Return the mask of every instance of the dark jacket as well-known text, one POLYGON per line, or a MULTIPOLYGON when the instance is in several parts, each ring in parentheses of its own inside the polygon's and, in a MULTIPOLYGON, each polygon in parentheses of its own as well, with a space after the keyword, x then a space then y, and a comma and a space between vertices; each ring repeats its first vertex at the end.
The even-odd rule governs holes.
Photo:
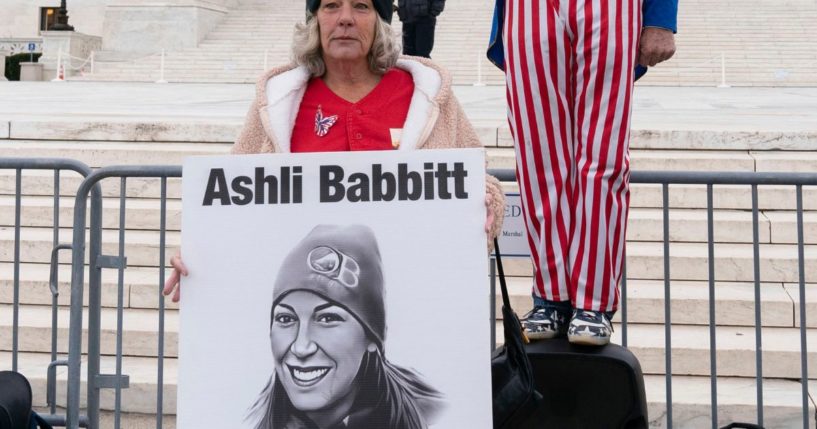
POLYGON ((398 0, 398 15, 402 23, 403 22, 413 22, 420 18, 429 17, 436 17, 444 10, 445 0, 398 0))

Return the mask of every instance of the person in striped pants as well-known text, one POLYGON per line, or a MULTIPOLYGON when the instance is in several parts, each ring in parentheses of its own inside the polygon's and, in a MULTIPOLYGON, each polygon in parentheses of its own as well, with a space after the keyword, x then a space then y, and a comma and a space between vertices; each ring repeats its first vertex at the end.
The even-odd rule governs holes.
POLYGON ((534 271, 533 299, 534 307, 524 322, 528 336, 533 339, 553 338, 566 335, 571 343, 598 345, 608 344, 612 333, 611 319, 618 306, 618 284, 621 278, 629 200, 629 156, 628 149, 633 83, 647 68, 670 58, 675 52, 674 36, 677 16, 677 0, 497 0, 489 56, 506 73, 508 118, 516 149, 517 172, 534 271))

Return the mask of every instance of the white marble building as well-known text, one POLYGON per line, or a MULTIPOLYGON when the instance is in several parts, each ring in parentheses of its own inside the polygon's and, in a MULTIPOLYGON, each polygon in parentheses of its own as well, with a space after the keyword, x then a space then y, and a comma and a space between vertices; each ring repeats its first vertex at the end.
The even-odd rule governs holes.
MULTIPOLYGON (((171 50, 196 46, 212 28, 218 24, 228 11, 244 0, 67 0, 70 24, 82 35, 99 37, 102 41, 102 50, 110 55, 130 56, 157 52, 162 49, 171 50)), ((9 51, 18 51, 22 42, 42 40, 44 27, 43 20, 49 8, 59 8, 60 0, 0 0, 0 44, 0 48, 9 51)))
MULTIPOLYGON (((58 8, 61 0, 0 0, 2 11, 0 15, 0 38, 4 39, 15 38, 41 38, 41 9, 48 8, 58 8)), ((110 0, 68 0, 70 23, 75 26, 76 31, 90 35, 101 36, 103 31, 103 18, 105 14, 106 4, 114 2, 110 0)))

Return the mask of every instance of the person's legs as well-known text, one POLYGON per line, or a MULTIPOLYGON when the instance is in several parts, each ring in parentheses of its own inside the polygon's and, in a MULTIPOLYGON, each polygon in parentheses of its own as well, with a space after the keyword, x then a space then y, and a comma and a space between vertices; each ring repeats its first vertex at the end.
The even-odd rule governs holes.
POLYGON ((417 51, 415 42, 416 38, 416 26, 414 22, 404 22, 402 27, 403 37, 402 36, 403 44, 403 54, 406 55, 417 56, 417 51))
POLYGON ((415 45, 415 55, 423 57, 430 58, 430 55, 433 48, 436 22, 436 17, 430 16, 418 18, 415 24, 415 37, 414 41, 415 45))
POLYGON ((576 35, 575 56, 576 102, 573 110, 576 160, 573 187, 574 212, 570 244, 571 297, 576 310, 568 335, 571 341, 589 344, 607 344, 610 334, 609 320, 589 312, 614 312, 618 305, 618 283, 621 276, 629 197, 629 157, 628 148, 635 55, 640 27, 641 0, 616 0, 608 2, 575 2, 575 9, 570 11, 570 25, 576 35))
POLYGON ((516 144, 517 173, 534 269, 534 309, 525 325, 531 338, 548 338, 566 333, 567 325, 560 320, 570 317, 569 272, 568 254, 571 225, 571 187, 570 172, 573 156, 570 86, 572 57, 569 35, 557 1, 508 0, 506 5, 504 37, 509 125, 516 144))

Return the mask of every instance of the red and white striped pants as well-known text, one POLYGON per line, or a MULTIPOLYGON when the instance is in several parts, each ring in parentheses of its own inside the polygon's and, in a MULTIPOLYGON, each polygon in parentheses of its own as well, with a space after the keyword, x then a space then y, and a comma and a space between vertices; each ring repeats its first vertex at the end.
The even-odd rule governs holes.
POLYGON ((506 0, 504 37, 509 125, 516 144, 517 173, 534 267, 534 295, 550 301, 570 301, 575 308, 600 311, 615 311, 618 304, 617 286, 621 276, 629 197, 629 157, 628 146, 636 49, 641 27, 641 0, 506 0))

